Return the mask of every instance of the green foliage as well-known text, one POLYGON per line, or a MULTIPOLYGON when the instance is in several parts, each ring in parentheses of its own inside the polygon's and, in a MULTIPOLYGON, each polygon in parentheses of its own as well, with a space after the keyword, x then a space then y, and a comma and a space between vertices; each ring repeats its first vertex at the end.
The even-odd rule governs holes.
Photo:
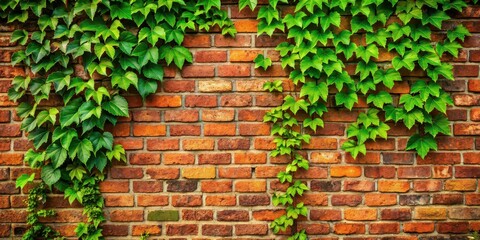
MULTIPOLYGON (((366 154, 366 144, 379 138, 387 139, 390 127, 386 122, 391 121, 404 125, 409 129, 419 124, 418 133, 411 137, 407 144, 407 150, 415 150, 420 157, 424 158, 428 152, 438 149, 434 138, 440 134, 451 134, 449 121, 446 117, 447 106, 453 104, 452 99, 436 82, 440 79, 454 80, 452 64, 441 62, 444 53, 456 57, 462 47, 458 41, 464 41, 470 34, 466 28, 460 25, 447 31, 447 38, 443 41, 432 43, 432 29, 440 29, 444 21, 450 19, 446 12, 451 10, 460 11, 467 5, 464 1, 455 0, 401 1, 364 0, 360 1, 347 0, 329 1, 300 0, 295 2, 295 11, 281 15, 276 1, 269 1, 269 5, 260 7, 258 11, 258 34, 266 34, 270 36, 276 31, 286 32, 288 40, 279 44, 276 48, 280 55, 282 68, 291 68, 290 78, 299 90, 299 94, 287 95, 282 105, 273 109, 265 115, 264 121, 273 123, 271 134, 275 136, 276 149, 271 152, 271 156, 287 155, 291 160, 286 169, 278 174, 278 180, 289 185, 286 192, 275 194, 272 201, 274 205, 282 205, 287 209, 286 214, 273 221, 270 225, 274 233, 291 228, 293 233, 289 239, 306 239, 306 233, 296 228, 296 221, 301 214, 295 198, 303 194, 306 189, 300 187, 292 174, 300 168, 308 169, 308 161, 299 155, 298 150, 311 139, 308 134, 302 134, 305 130, 316 131, 325 125, 321 117, 329 105, 352 110, 362 97, 369 106, 368 110, 360 112, 356 121, 347 128, 347 139, 341 147, 355 158, 360 154, 366 154), (425 71, 427 78, 413 81, 409 93, 401 95, 398 101, 386 89, 392 89, 403 80, 400 71, 425 71), (353 60, 356 64, 354 75, 349 75, 346 68, 353 60), (384 56, 391 56, 391 62, 378 61, 384 56), (358 41, 358 37, 365 37, 366 42, 358 41), (341 26, 350 26, 350 29, 339 29, 341 26), (350 18, 340 16, 351 14, 350 18), (392 21, 391 16, 399 19, 392 21)), ((271 63, 265 63, 263 56, 259 55, 255 61, 257 67, 267 68, 271 63)), ((241 8, 255 5, 256 1, 241 1, 241 8)), ((267 83, 264 88, 270 91, 277 90, 273 83, 267 83)))
MULTIPOLYGON (((0 4, 0 16, 4 16, 8 22, 30 22, 38 24, 38 30, 30 34, 20 29, 13 32, 11 41, 26 46, 12 55, 12 65, 23 63, 33 74, 26 77, 16 76, 7 94, 11 100, 20 102, 17 113, 23 119, 21 129, 27 132, 34 147, 25 154, 25 160, 31 168, 40 169, 41 186, 29 192, 33 199, 41 193, 44 202, 48 189, 55 188, 62 191, 71 204, 76 200, 83 205, 88 221, 77 226, 75 231, 79 239, 103 239, 102 230, 99 226, 105 220, 103 216, 103 200, 97 184, 105 178, 105 169, 113 161, 126 161, 123 146, 113 144, 113 135, 105 130, 105 124, 115 125, 119 117, 127 117, 129 113, 127 100, 119 94, 135 88, 144 99, 150 94, 157 91, 158 83, 163 80, 164 72, 163 67, 169 65, 180 68, 193 61, 192 53, 182 45, 186 31, 209 31, 214 25, 222 29, 222 33, 234 36, 236 31, 226 12, 221 9, 220 1, 185 1, 181 0, 167 1, 98 1, 22 1, 10 0, 0 4), (63 108, 42 106, 55 93, 63 102, 63 108), (81 68, 86 70, 81 79, 75 72, 81 68), (104 84, 96 84, 96 80, 101 80, 104 84), (33 98, 23 97, 30 94, 33 98)), ((50 239, 60 235, 38 221, 39 217, 51 216, 53 212, 35 209, 41 206, 32 202, 28 222, 31 226, 23 239, 50 239)), ((22 188, 34 181, 35 174, 19 176, 16 186, 22 188)))

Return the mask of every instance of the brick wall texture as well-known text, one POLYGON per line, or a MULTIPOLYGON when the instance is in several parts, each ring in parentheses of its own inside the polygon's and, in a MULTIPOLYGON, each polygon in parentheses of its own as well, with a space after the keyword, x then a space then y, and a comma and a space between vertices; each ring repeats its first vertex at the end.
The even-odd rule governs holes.
MULTIPOLYGON (((281 104, 284 94, 273 94, 262 91, 263 82, 270 80, 284 79, 284 88, 290 91, 294 90, 287 77, 289 73, 281 68, 275 46, 286 39, 281 33, 272 38, 256 35, 256 13, 248 10, 238 11, 237 5, 226 5, 239 33, 235 39, 224 37, 217 32, 192 34, 186 36, 184 45, 190 48, 194 56, 194 63, 185 67, 182 71, 166 68, 166 78, 159 91, 144 102, 136 93, 125 93, 131 109, 130 118, 122 119, 115 127, 111 127, 117 143, 121 143, 128 151, 128 164, 115 164, 108 172, 108 179, 100 185, 105 198, 107 221, 104 225, 104 234, 110 239, 127 239, 136 238, 146 231, 156 239, 284 239, 286 235, 275 236, 268 226, 271 220, 284 213, 283 209, 273 206, 271 199, 272 193, 286 188, 275 177, 283 169, 287 159, 268 157, 268 151, 274 148, 270 134, 270 125, 262 122, 264 113, 272 107, 281 104), (268 55, 275 63, 268 71, 255 69, 252 60, 260 53, 268 55)), ((353 159, 340 150, 340 145, 346 138, 345 129, 366 105, 363 99, 352 112, 333 108, 325 115, 325 128, 314 133, 310 144, 304 146, 304 153, 308 154, 311 165, 310 171, 299 172, 296 177, 306 182, 311 190, 300 199, 309 207, 308 217, 301 220, 299 227, 306 229, 312 239, 438 239, 464 236, 472 230, 480 230, 480 195, 479 191, 480 163, 480 7, 471 6, 443 25, 446 30, 454 23, 462 23, 474 34, 466 39, 458 59, 445 59, 454 63, 455 81, 443 82, 444 87, 453 94, 455 106, 449 108, 448 115, 452 123, 453 137, 439 137, 439 150, 422 159, 404 150, 408 138, 416 129, 408 130, 401 125, 391 124, 390 139, 368 143, 368 155, 353 159)), ((24 73, 24 69, 10 66, 10 56, 18 47, 8 42, 10 33, 21 26, 0 24, 0 237, 18 239, 25 226, 25 194, 15 187, 15 178, 29 170, 23 162, 23 154, 31 145, 19 129, 20 122, 14 111, 15 104, 9 101, 6 93, 13 77, 24 73)), ((47 206, 57 208, 57 218, 46 219, 66 236, 74 237, 75 222, 84 220, 79 204, 69 205, 61 194, 52 194, 47 206)), ((396 85, 392 92, 399 95, 409 91, 408 81, 396 85)), ((421 72, 403 72, 413 80, 422 76, 421 72)), ((377 61, 389 62, 392 56, 383 53, 377 61)), ((434 38, 443 38, 440 31, 434 38)))

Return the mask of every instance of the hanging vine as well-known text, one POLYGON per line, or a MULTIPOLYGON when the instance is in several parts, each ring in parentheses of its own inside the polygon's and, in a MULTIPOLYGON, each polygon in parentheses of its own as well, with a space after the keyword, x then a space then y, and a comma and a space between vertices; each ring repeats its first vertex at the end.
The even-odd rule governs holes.
MULTIPOLYGON (((11 100, 19 102, 17 113, 22 120, 21 129, 26 132, 34 147, 25 154, 25 160, 32 169, 40 169, 42 181, 29 191, 27 224, 31 225, 22 239, 43 239, 61 238, 58 232, 40 222, 38 218, 54 215, 54 211, 39 208, 47 199, 47 194, 53 187, 63 192, 70 203, 77 201, 83 205, 87 221, 78 225, 75 232, 79 239, 103 239, 100 224, 105 221, 103 214, 104 201, 99 189, 99 182, 104 180, 107 166, 114 160, 126 161, 124 147, 113 143, 113 135, 104 128, 106 124, 116 124, 118 118, 129 116, 128 103, 120 93, 134 87, 144 100, 149 94, 155 93, 164 75, 163 65, 172 65, 181 69, 185 63, 192 62, 192 54, 182 44, 186 31, 208 31, 216 25, 222 30, 222 34, 235 35, 236 31, 226 12, 221 9, 221 0, 205 0, 195 1, 173 0, 117 1, 111 0, 81 0, 77 1, 41 0, 22 1, 18 0, 7 0, 0 3, 0 16, 9 23, 18 22, 38 26, 34 32, 18 29, 13 32, 10 40, 26 47, 12 54, 12 65, 22 64, 28 70, 26 76, 16 76, 7 94, 11 100), (58 98, 63 106, 50 106, 58 98)), ((35 180, 35 173, 21 175, 17 180, 17 187, 23 188, 35 180)))
MULTIPOLYGON (((294 179, 294 173, 301 168, 308 170, 309 162, 299 152, 303 143, 309 143, 310 136, 304 132, 308 129, 314 131, 324 126, 322 117, 330 105, 351 110, 362 96, 369 106, 367 110, 360 113, 356 121, 346 129, 348 140, 342 144, 342 149, 349 153, 355 158, 360 154, 366 154, 366 143, 381 138, 387 139, 390 128, 386 122, 402 123, 409 129, 416 125, 419 130, 407 141, 406 150, 414 150, 423 159, 429 151, 437 150, 436 136, 440 134, 451 135, 450 124, 446 116, 447 105, 453 105, 452 97, 438 84, 439 79, 454 80, 453 66, 441 60, 444 53, 457 57, 465 36, 470 36, 469 30, 460 25, 447 31, 445 39, 438 42, 432 42, 432 28, 440 31, 443 21, 450 19, 447 13, 460 11, 468 5, 464 0, 303 0, 296 1, 279 0, 270 0, 267 5, 261 6, 258 11, 258 34, 272 35, 276 32, 284 32, 289 40, 280 44, 275 48, 280 54, 282 67, 291 70, 290 79, 300 91, 286 96, 282 105, 272 109, 265 115, 264 121, 273 123, 271 134, 275 136, 276 149, 269 154, 273 157, 283 155, 290 156, 291 162, 277 176, 280 182, 290 184, 286 192, 276 193, 273 197, 273 204, 286 207, 286 214, 270 223, 274 233, 291 229, 292 235, 289 239, 307 239, 306 231, 296 228, 296 220, 302 215, 307 217, 308 209, 295 198, 309 189, 306 184, 294 179), (401 96, 397 103, 387 89, 392 89, 399 81, 410 81, 410 92, 401 96), (401 71, 423 71, 425 76, 413 81, 402 79, 401 71), (389 52, 394 56, 389 63, 376 62, 382 52, 389 52), (282 14, 281 10, 286 8, 278 4, 293 6, 294 10, 282 14), (349 73, 346 67, 355 62, 355 73, 349 73), (303 118, 298 118, 300 112, 303 118)), ((260 55, 255 60, 256 67, 268 68, 272 63, 268 57, 260 55)), ((264 89, 270 91, 282 91, 282 81, 265 83, 264 89)), ((240 0, 239 5, 241 9, 248 6, 253 10, 258 2, 254 0, 240 0)))

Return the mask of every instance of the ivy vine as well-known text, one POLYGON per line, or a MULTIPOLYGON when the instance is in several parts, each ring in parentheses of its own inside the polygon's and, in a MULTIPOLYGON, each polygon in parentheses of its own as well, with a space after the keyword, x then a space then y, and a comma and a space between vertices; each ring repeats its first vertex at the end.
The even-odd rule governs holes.
MULTIPOLYGON (((29 214, 26 222, 31 225, 22 239, 43 239, 62 238, 57 231, 39 222, 39 218, 54 215, 54 210, 40 210, 41 203, 47 201, 47 194, 53 187, 61 191, 71 204, 76 200, 84 206, 84 213, 88 219, 86 223, 80 223, 74 231, 79 239, 103 239, 101 223, 105 221, 103 212, 104 202, 98 186, 100 181, 104 180, 107 166, 113 161, 126 161, 124 147, 114 143, 112 134, 104 129, 106 124, 116 124, 118 118, 129 116, 128 103, 120 93, 134 87, 144 100, 149 94, 155 93, 164 75, 163 65, 172 65, 181 69, 187 62, 192 62, 192 54, 182 44, 186 31, 208 31, 216 25, 222 30, 222 34, 235 35, 236 31, 226 12, 222 10, 220 0, 185 1, 181 0, 80 0, 76 1, 58 0, 8 0, 0 2, 0 17, 10 22, 17 22, 36 25, 34 32, 18 29, 13 32, 10 40, 26 47, 12 54, 12 65, 22 64, 28 70, 26 76, 16 76, 7 94, 11 100, 18 101, 17 114, 22 120, 21 129, 26 132, 34 147, 25 153, 25 160, 32 169, 40 169, 41 181, 31 190, 27 201, 29 214), (61 101, 63 106, 50 106, 57 100, 61 101)), ((37 177, 33 173, 20 176, 17 180, 17 187, 23 188, 37 177)))
MULTIPOLYGON (((346 131, 348 139, 341 147, 355 159, 360 153, 366 155, 366 143, 381 138, 387 139, 390 128, 386 122, 392 121, 396 124, 400 122, 409 129, 418 125, 418 131, 407 141, 406 150, 414 150, 423 159, 431 150, 437 150, 436 136, 440 134, 451 135, 450 124, 446 116, 447 105, 454 105, 451 97, 438 82, 439 79, 454 80, 453 65, 442 61, 442 55, 447 54, 457 57, 465 37, 470 35, 469 31, 461 25, 447 31, 445 39, 432 43, 432 29, 441 31, 442 22, 451 18, 447 13, 460 11, 468 5, 464 0, 303 0, 296 1, 272 0, 258 9, 258 34, 272 35, 277 32, 284 32, 289 40, 279 44, 275 49, 280 52, 282 68, 290 70, 290 79, 300 91, 291 93, 284 98, 283 104, 266 113, 264 121, 273 123, 271 133, 275 138, 276 148, 269 154, 273 157, 283 155, 290 156, 291 162, 277 176, 280 182, 290 184, 286 191, 274 194, 272 204, 286 206, 286 214, 270 223, 274 233, 290 230, 293 235, 288 239, 308 239, 305 230, 297 229, 296 222, 300 215, 307 216, 308 209, 295 198, 309 189, 306 184, 294 178, 294 173, 301 168, 307 170, 310 162, 298 152, 304 143, 309 143, 311 136, 304 131, 325 127, 322 117, 330 105, 351 110, 359 102, 359 98, 365 98, 369 108, 359 114, 357 121, 349 126, 346 131), (409 81, 411 87, 409 94, 402 94, 398 101, 388 92, 400 81, 409 81), (401 71, 423 71, 425 76, 412 81, 402 78, 401 71), (376 61, 382 51, 391 53, 393 57, 387 64, 376 61), (282 14, 280 4, 294 6, 294 11, 282 14), (356 63, 354 74, 350 74, 346 69, 352 62, 356 63)), ((260 55, 254 61, 257 68, 267 69, 272 63, 268 57, 260 55)), ((278 80, 264 84, 264 89, 270 91, 282 91, 282 82, 278 80)), ((240 0, 240 8, 250 7, 253 11, 257 4, 257 0, 240 0)))

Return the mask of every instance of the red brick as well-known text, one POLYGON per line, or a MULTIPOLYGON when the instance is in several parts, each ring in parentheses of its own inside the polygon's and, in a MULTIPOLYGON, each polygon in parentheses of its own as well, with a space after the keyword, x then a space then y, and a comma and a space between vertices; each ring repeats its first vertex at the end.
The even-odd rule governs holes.
POLYGON ((249 77, 251 74, 251 65, 247 64, 238 64, 232 65, 234 64, 230 65, 222 65, 218 66, 218 76, 223 77, 249 77))
POLYGON ((134 124, 133 128, 133 132, 134 136, 165 136, 166 134, 166 126, 164 125, 160 125, 134 124))
POLYGON ((178 236, 193 235, 197 235, 198 233, 198 226, 195 224, 168 224, 166 225, 167 231, 166 229, 166 234, 170 236, 178 236))
POLYGON ((251 178, 252 174, 252 169, 249 167, 226 167, 224 168, 220 168, 218 169, 218 173, 220 178, 251 178))
POLYGON ((146 98, 146 106, 149 107, 179 107, 182 105, 181 100, 182 102, 181 96, 176 96, 156 95, 152 95, 146 98))
POLYGON ((195 90, 195 81, 191 80, 180 80, 174 79, 176 80, 168 80, 163 82, 162 85, 164 91, 168 93, 188 92, 194 92, 195 90))
POLYGON ((426 166, 427 167, 401 167, 397 168, 397 172, 398 178, 427 178, 431 177, 431 168, 426 166))
POLYGON ((310 211, 310 219, 316 221, 338 221, 342 219, 342 217, 341 210, 331 209, 313 209, 311 210, 310 211))
POLYGON ((371 223, 369 227, 369 233, 372 234, 398 234, 400 231, 400 224, 398 223, 371 223))
POLYGON ((215 73, 215 68, 214 66, 204 65, 190 65, 188 66, 184 66, 181 73, 182 77, 189 78, 199 78, 214 77, 215 73))
POLYGON ((362 202, 362 197, 361 195, 343 194, 341 195, 333 195, 331 198, 331 202, 332 206, 348 206, 352 207, 357 206, 362 202))
POLYGON ((173 195, 172 198, 171 196, 172 206, 177 207, 197 207, 201 206, 203 201, 201 195, 173 195))
POLYGON ((8 166, 23 165, 23 154, 17 153, 3 153, 1 154, 0 155, 0 165, 8 166))
POLYGON ((442 182, 439 180, 420 180, 414 182, 414 190, 417 192, 432 192, 441 191, 442 187, 442 182))
POLYGON ((168 122, 196 122, 200 119, 199 118, 198 110, 166 110, 164 114, 165 114, 165 121, 168 122))
POLYGON ((144 213, 143 210, 114 210, 110 211, 110 221, 115 222, 139 222, 144 220, 143 215, 144 217, 144 213))
POLYGON ((179 178, 180 172, 178 168, 158 167, 156 168, 147 168, 146 171, 147 175, 154 179, 175 179, 179 178))
POLYGON ((267 235, 268 231, 268 225, 266 224, 236 224, 235 227, 235 231, 236 235, 240 236, 247 235, 267 235))
POLYGON ((210 35, 204 34, 186 34, 183 41, 182 45, 186 47, 210 47, 211 45, 210 35))
POLYGON ((201 126, 197 125, 186 125, 182 124, 184 125, 170 125, 169 128, 170 132, 170 136, 200 136, 201 134, 201 126))
POLYGON ((403 226, 404 232, 409 233, 429 233, 434 231, 434 223, 426 222, 412 222, 410 223, 404 223, 403 226))
POLYGON ((179 140, 177 139, 147 139, 147 150, 178 150, 179 148, 179 140))
POLYGON ((140 206, 146 207, 149 206, 165 206, 169 204, 169 198, 168 196, 152 195, 137 195, 137 205, 140 206))
POLYGON ((202 226, 202 235, 207 236, 232 236, 233 228, 232 226, 228 225, 211 224, 207 224, 202 226))
POLYGON ((235 206, 236 204, 236 196, 234 195, 210 195, 206 197, 205 201, 205 205, 208 206, 235 206))
POLYGON ((235 117, 235 111, 233 110, 224 110, 226 109, 218 110, 219 109, 212 110, 204 109, 206 110, 202 110, 202 120, 204 121, 213 122, 218 121, 222 122, 227 121, 233 121, 235 117))
POLYGON ((397 203, 397 196, 394 194, 384 194, 370 193, 365 195, 365 205, 370 206, 389 206, 396 205, 397 203))
POLYGON ((195 160, 195 156, 193 154, 185 153, 164 153, 163 156, 163 164, 170 165, 180 165, 193 164, 195 160))
POLYGON ((343 235, 356 234, 364 234, 365 232, 365 226, 364 224, 360 224, 342 223, 338 223, 334 225, 334 232, 337 234, 343 235))
POLYGON ((216 47, 246 47, 251 46, 252 42, 251 36, 249 35, 245 35, 239 34, 234 38, 228 36, 216 35, 214 37, 214 43, 216 47))
POLYGON ((147 193, 162 192, 163 190, 163 183, 160 181, 134 181, 133 184, 133 191, 137 193, 137 192, 142 193, 147 193))
POLYGON ((121 193, 129 192, 129 182, 127 181, 108 181, 108 180, 99 183, 101 192, 106 193, 118 193, 123 192, 121 193))
POLYGON ((201 51, 197 51, 194 55, 194 61, 197 62, 205 63, 206 62, 225 62, 227 59, 227 51, 220 51, 208 50, 205 50, 201 51))
POLYGON ((213 211, 211 210, 196 210, 184 209, 182 212, 182 218, 183 220, 192 221, 206 221, 213 220, 213 211))
POLYGON ((190 95, 185 97, 185 106, 188 107, 216 107, 217 105, 217 96, 211 95, 190 95))
POLYGON ((207 136, 232 136, 236 135, 236 124, 232 123, 214 123, 216 124, 210 123, 212 124, 204 124, 204 135, 207 136))

